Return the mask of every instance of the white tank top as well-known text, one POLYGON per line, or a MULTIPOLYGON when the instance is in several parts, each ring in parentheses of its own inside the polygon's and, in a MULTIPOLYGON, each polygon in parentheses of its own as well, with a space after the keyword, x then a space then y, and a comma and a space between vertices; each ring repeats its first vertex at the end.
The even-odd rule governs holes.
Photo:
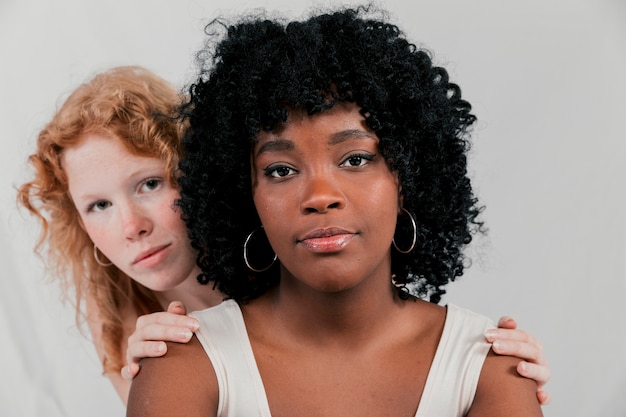
MULTIPOLYGON (((471 406, 484 360, 490 348, 484 337, 484 331, 494 327, 492 321, 485 317, 454 305, 448 305, 446 318, 442 335, 428 375, 415 417, 460 417, 465 415, 471 406)), ((213 365, 219 386, 218 417, 271 417, 263 383, 256 364, 241 311, 237 303, 231 300, 227 300, 218 306, 190 314, 199 320, 200 326, 196 334, 213 365)))

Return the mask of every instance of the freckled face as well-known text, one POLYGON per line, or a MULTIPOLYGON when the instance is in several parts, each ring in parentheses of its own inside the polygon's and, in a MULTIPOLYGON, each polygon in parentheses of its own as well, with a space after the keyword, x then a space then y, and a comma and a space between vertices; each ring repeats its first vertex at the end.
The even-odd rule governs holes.
POLYGON ((69 180, 69 191, 88 235, 106 257, 132 279, 155 291, 168 291, 187 280, 194 280, 199 271, 195 263, 195 252, 191 247, 185 225, 180 216, 180 211, 174 211, 174 202, 179 196, 177 189, 170 184, 163 161, 157 158, 132 155, 119 140, 99 135, 88 135, 76 146, 66 149, 63 154, 62 164, 69 180))
POLYGON ((271 132, 261 132, 252 151, 252 170, 254 202, 267 235, 273 248, 281 262, 283 275, 281 280, 290 279, 320 291, 334 292, 349 289, 373 277, 390 281, 390 249, 399 208, 397 176, 391 172, 378 151, 378 138, 367 126, 357 106, 352 104, 338 104, 331 110, 312 116, 297 112, 291 112, 288 120, 281 128, 271 132))

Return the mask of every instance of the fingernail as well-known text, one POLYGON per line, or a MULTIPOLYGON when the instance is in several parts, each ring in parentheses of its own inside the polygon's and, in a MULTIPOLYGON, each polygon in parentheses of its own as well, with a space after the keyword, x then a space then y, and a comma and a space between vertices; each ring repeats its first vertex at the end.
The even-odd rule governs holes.
POLYGON ((504 345, 502 342, 498 341, 494 341, 492 344, 494 351, 499 352, 503 351, 504 345))
POLYGON ((177 332, 178 336, 182 339, 187 340, 191 339, 191 338, 193 334, 190 330, 185 329, 177 332))
POLYGON ((187 326, 192 329, 193 332, 197 331, 199 327, 199 323, 197 320, 194 319, 190 320, 189 319, 187 326))
POLYGON ((497 331, 494 329, 489 329, 484 334, 486 339, 491 342, 497 337, 497 331))
POLYGON ((154 350, 155 353, 160 353, 164 352, 166 347, 165 343, 157 343, 159 344, 155 345, 154 350))
POLYGON ((522 362, 521 361, 520 366, 522 372, 527 372, 528 369, 527 364, 526 362, 522 362))

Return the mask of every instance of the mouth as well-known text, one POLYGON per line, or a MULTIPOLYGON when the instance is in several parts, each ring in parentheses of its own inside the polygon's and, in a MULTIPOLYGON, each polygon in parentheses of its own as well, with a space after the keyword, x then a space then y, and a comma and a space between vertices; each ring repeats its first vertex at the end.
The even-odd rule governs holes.
POLYGON ((313 253, 335 253, 340 251, 346 247, 351 240, 357 236, 357 233, 340 228, 333 227, 331 228, 317 229, 308 233, 300 240, 298 242, 313 253))
POLYGON ((156 246, 143 251, 133 260, 132 264, 134 265, 144 261, 163 251, 165 249, 170 246, 170 244, 166 244, 164 245, 156 246))
POLYGON ((307 234, 303 237, 301 241, 312 239, 321 238, 327 238, 340 235, 355 234, 342 228, 334 227, 327 228, 317 229, 307 234))

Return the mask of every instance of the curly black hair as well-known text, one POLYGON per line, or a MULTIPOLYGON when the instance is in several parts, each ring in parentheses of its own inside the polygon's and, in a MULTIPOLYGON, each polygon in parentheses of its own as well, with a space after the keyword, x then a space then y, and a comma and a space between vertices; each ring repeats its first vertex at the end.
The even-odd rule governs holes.
POLYGON ((398 172, 404 206, 417 221, 417 245, 408 255, 392 251, 392 273, 401 296, 408 297, 408 286, 420 297, 438 304, 447 283, 462 275, 465 266, 463 250, 483 224, 477 219, 481 211, 467 175, 467 159, 469 129, 476 119, 469 103, 461 98, 460 88, 449 80, 446 70, 433 64, 430 52, 412 45, 398 27, 372 15, 371 7, 358 7, 314 15, 303 21, 282 22, 258 16, 229 25, 220 20, 213 21, 205 28, 210 39, 199 53, 200 69, 198 77, 189 88, 189 101, 182 107, 181 114, 189 123, 180 164, 181 206, 193 246, 199 251, 198 262, 203 272, 198 279, 202 283, 213 281, 224 294, 241 302, 255 298, 280 282, 279 268, 275 265, 264 273, 250 273, 243 261, 243 243, 247 235, 259 227, 260 223, 253 201, 251 189, 250 148, 260 130, 268 131, 285 121, 290 110, 298 109, 313 114, 329 109, 337 102, 354 102, 380 140, 378 148, 391 170, 398 172), (225 30, 225 36, 212 43, 225 30))

